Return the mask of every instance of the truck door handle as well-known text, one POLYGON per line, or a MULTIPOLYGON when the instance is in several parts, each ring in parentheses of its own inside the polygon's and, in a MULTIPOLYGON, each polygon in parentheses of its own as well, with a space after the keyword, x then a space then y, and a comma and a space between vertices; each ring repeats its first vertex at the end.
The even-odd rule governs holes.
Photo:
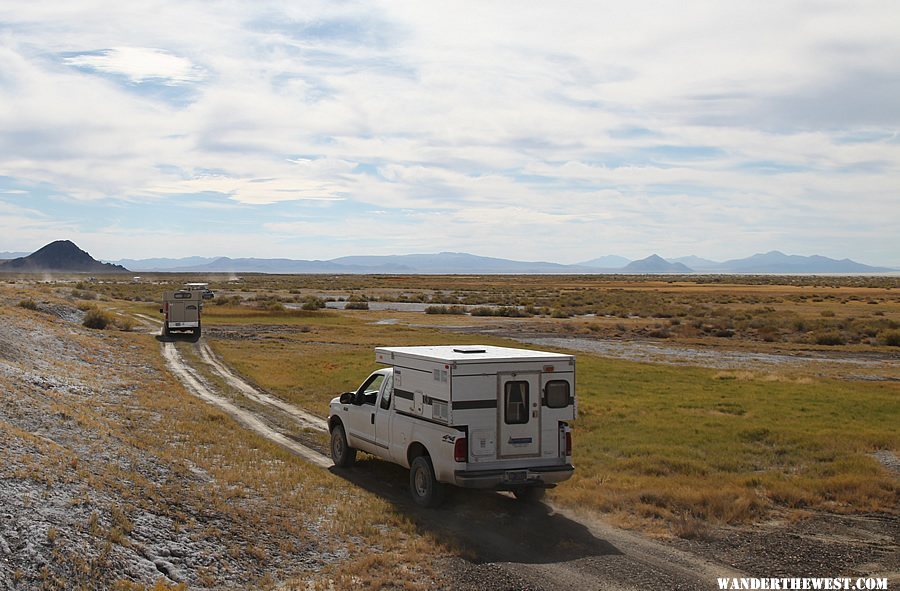
POLYGON ((375 415, 373 412, 371 415, 371 424, 373 424, 374 426, 375 420, 375 415))

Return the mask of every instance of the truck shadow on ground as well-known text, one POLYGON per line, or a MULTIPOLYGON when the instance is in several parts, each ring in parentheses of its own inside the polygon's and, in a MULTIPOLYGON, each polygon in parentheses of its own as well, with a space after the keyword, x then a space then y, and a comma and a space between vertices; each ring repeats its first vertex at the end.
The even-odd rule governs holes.
POLYGON ((200 336, 195 336, 188 334, 174 334, 170 333, 169 335, 156 334, 155 337, 157 341, 162 343, 177 342, 184 342, 195 343, 200 340, 200 336))
POLYGON ((390 502, 396 511, 411 518, 420 533, 428 533, 458 550, 461 556, 475 563, 492 562, 507 562, 537 564, 564 562, 587 557, 623 554, 615 546, 594 536, 585 526, 554 512, 544 503, 529 503, 518 501, 510 494, 448 487, 445 503, 438 510, 418 507, 409 496, 408 471, 397 465, 375 459, 362 458, 350 469, 333 468, 328 469, 334 474, 390 502))

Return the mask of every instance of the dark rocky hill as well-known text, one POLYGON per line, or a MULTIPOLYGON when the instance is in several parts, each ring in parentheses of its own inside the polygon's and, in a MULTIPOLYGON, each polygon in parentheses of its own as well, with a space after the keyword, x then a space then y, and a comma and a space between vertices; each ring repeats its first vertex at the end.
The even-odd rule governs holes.
POLYGON ((102 273, 129 272, 126 268, 120 265, 99 262, 72 242, 68 240, 58 240, 47 245, 27 256, 9 260, 0 266, 0 271, 25 273, 32 272, 77 272, 102 273))

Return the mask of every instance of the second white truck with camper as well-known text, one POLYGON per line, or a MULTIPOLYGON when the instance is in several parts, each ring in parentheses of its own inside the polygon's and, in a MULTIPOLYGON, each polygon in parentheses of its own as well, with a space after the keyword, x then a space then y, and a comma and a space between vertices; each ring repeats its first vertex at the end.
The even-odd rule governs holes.
POLYGON ((329 417, 332 459, 339 468, 351 466, 359 449, 410 469, 410 490, 415 503, 430 507, 440 505, 445 485, 512 491, 518 499, 533 499, 573 474, 571 424, 577 414, 575 391, 575 359, 573 355, 491 346, 454 346, 384 347, 375 349, 376 361, 387 366, 372 373, 355 392, 346 392, 331 401, 329 417))
POLYGON ((162 331, 163 336, 170 337, 177 333, 186 333, 195 339, 199 339, 201 332, 201 313, 204 300, 212 299, 214 295, 206 283, 186 283, 182 289, 171 291, 165 291, 163 295, 163 307, 159 310, 164 316, 162 331))

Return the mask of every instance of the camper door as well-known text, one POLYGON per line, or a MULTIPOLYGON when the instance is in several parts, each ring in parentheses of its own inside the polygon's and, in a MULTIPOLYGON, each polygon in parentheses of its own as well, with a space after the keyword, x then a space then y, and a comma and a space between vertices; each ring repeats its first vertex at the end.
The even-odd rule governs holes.
POLYGON ((540 397, 539 373, 512 373, 499 375, 498 410, 498 428, 501 458, 538 456, 540 452, 540 397))

